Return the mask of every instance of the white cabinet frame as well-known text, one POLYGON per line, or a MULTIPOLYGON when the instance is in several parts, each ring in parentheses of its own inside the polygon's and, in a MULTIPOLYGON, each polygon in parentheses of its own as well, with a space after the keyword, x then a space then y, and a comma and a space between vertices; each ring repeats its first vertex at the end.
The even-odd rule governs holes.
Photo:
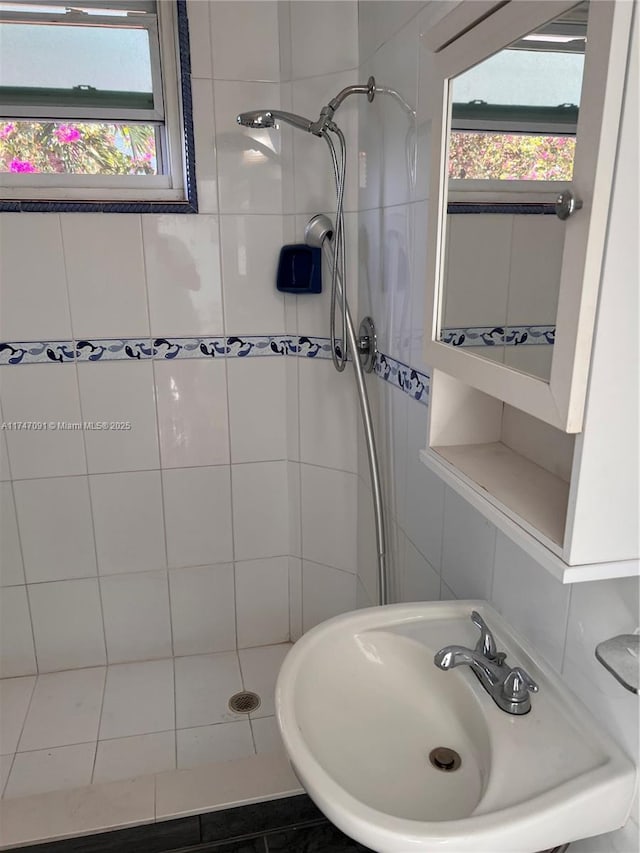
POLYGON ((634 4, 623 0, 597 0, 590 3, 586 53, 572 188, 575 195, 583 201, 583 208, 567 221, 551 374, 548 382, 438 341, 441 284, 446 234, 448 183, 446 175, 449 105, 449 80, 507 46, 515 40, 578 4, 573 0, 511 0, 478 23, 477 2, 465 0, 455 13, 460 37, 441 40, 437 32, 424 41, 434 49, 433 66, 435 73, 433 85, 431 188, 428 217, 429 226, 425 363, 440 369, 478 389, 564 431, 575 434, 582 429, 588 374, 604 247, 634 4))

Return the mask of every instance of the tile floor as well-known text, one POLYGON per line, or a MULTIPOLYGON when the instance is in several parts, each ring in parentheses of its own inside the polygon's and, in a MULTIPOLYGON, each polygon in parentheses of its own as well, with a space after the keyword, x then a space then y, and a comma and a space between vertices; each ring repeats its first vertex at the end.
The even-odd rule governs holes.
POLYGON ((274 751, 281 746, 275 718, 274 687, 279 668, 291 644, 281 644, 227 652, 112 665, 0 680, 0 790, 6 799, 100 783, 178 768, 182 769, 274 751), (227 702, 232 694, 245 689, 258 693, 263 701, 259 709, 248 717, 230 712, 227 702))

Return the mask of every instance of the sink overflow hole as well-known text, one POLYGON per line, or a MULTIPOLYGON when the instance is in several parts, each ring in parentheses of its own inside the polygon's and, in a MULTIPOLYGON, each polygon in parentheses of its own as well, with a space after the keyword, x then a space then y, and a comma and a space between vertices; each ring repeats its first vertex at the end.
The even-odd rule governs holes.
POLYGON ((461 765, 461 760, 460 756, 456 751, 446 747, 436 747, 429 754, 430 763, 437 769, 447 772, 451 772, 457 770, 461 765))
POLYGON ((233 695, 229 700, 228 707, 233 713, 247 714, 256 710, 261 706, 261 698, 255 693, 248 691, 243 691, 233 695))

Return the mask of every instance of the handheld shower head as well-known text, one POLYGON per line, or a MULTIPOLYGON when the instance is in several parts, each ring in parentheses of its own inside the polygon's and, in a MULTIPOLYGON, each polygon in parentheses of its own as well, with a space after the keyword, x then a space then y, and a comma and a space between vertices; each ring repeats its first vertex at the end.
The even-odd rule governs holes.
POLYGON ((310 120, 298 115, 284 111, 276 110, 258 110, 244 113, 237 116, 237 121, 240 125, 252 128, 267 128, 274 127, 277 121, 282 121, 304 131, 311 132, 312 123, 310 120))

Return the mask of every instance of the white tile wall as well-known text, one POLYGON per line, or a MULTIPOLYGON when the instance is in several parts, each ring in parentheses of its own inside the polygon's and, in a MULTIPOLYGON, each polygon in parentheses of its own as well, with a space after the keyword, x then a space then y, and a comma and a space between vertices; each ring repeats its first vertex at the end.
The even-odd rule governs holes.
POLYGON ((24 586, 2 588, 0 592, 0 678, 10 678, 35 673, 36 667, 33 639, 26 589, 24 586))
POLYGON ((289 515, 287 466, 285 462, 263 462, 232 466, 235 559, 240 560, 286 555, 289 550, 289 515))
POLYGON ((98 214, 87 215, 78 213, 61 215, 63 243, 71 308, 72 325, 75 338, 94 338, 149 336, 149 323, 145 285, 140 216, 131 214, 110 215, 98 214))
MULTIPOLYGON (((280 334, 284 329, 284 295, 276 290, 275 285, 279 251, 283 241, 283 224, 281 215, 256 215, 252 204, 251 215, 222 215, 220 222, 225 320, 227 330, 233 334, 280 334)), ((251 131, 264 134, 268 131, 251 131)))
POLYGON ((163 485, 168 563, 170 568, 209 564, 213 562, 230 562, 233 558, 233 549, 231 523, 231 493, 229 466, 211 467, 167 470, 163 472, 163 485))
POLYGON ((122 573, 166 568, 167 563, 163 514, 161 477, 158 471, 139 472, 93 475, 89 477, 98 568, 99 574, 122 573))
POLYGON ((176 655, 189 655, 226 651, 236 648, 236 629, 234 585, 234 572, 231 564, 178 569, 170 572, 170 593, 174 651, 176 655))
POLYGON ((22 585, 25 581, 12 485, 10 482, 2 482, 0 486, 0 586, 22 585))
POLYGON ((277 675, 284 659, 291 647, 288 643, 239 650, 239 657, 244 689, 255 692, 260 696, 262 701, 260 707, 251 714, 252 719, 271 716, 275 713, 275 692, 274 687, 277 675))
POLYGON ((100 578, 108 661, 112 663, 170 657, 172 653, 172 644, 169 608, 169 595, 167 573, 163 571, 119 575, 108 575, 100 578))
POLYGON ((446 487, 445 498, 442 561, 442 578, 458 598, 473 598, 486 599, 491 596, 494 560, 496 556, 496 529, 462 498, 450 489, 446 487))
POLYGON ((96 562, 87 477, 64 477, 39 480, 15 481, 14 487, 18 521, 21 537, 26 578, 29 583, 87 577, 96 575, 96 562))
MULTIPOLYGON (((19 369, 3 368, 2 379, 3 416, 8 421, 28 421, 45 424, 78 423, 82 420, 80 409, 76 367, 72 365, 55 366, 34 364, 30 365, 21 365, 19 369)), ((12 476, 16 479, 56 476, 68 476, 87 472, 82 431, 53 428, 30 430, 7 430, 6 435, 12 476)))
POLYGON ((229 464, 229 424, 227 404, 227 386, 225 361, 216 359, 205 360, 195 359, 159 361, 154 366, 156 389, 161 461, 164 468, 179 468, 229 464))
POLYGON ((193 218, 182 215, 143 215, 142 226, 151 329, 152 336, 223 335, 222 289, 220 263, 220 243, 217 217, 204 215, 193 218))
POLYGON ((291 359, 266 358, 228 360, 227 368, 229 397, 229 426, 232 462, 238 463, 286 459, 288 433, 286 368, 291 359))
POLYGON ((346 472, 302 464, 302 558, 350 572, 357 572, 357 476, 346 472))
POLYGON ((278 82, 280 78, 280 57, 277 48, 279 41, 278 16, 278 3, 273 0, 263 0, 259 3, 252 0, 239 4, 230 0, 211 3, 211 41, 213 52, 213 73, 216 79, 223 80, 269 81, 278 82))
POLYGON ((292 74, 294 79, 316 76, 338 71, 356 68, 358 64, 358 46, 357 39, 358 17, 358 4, 352 0, 340 2, 331 2, 313 0, 309 2, 291 2, 291 26, 292 74))
POLYGON ((2 313, 0 321, 0 339, 9 341, 58 340, 71 339, 71 324, 59 216, 50 214, 0 214, 0 249, 2 260, 2 274, 0 278, 0 296, 2 304, 2 313))
POLYGON ((84 430, 89 472, 94 473, 155 469, 159 467, 158 435, 153 378, 153 366, 150 361, 134 363, 115 361, 110 363, 96 364, 86 363, 78 365, 78 374, 83 420, 108 424, 131 424, 130 429, 110 428, 84 430))
POLYGON ((308 560, 303 560, 303 596, 302 600, 303 630, 306 631, 328 618, 354 609, 356 605, 356 576, 350 572, 346 572, 308 560))
POLYGON ((33 584, 29 588, 29 598, 39 672, 44 672, 101 665, 106 664, 105 642, 102 624, 102 614, 100 596, 97 579, 82 579, 33 584))
POLYGON ((272 559, 255 560, 236 563, 236 591, 237 613, 238 647, 242 648, 287 642, 289 638, 289 557, 277 557, 272 559))

